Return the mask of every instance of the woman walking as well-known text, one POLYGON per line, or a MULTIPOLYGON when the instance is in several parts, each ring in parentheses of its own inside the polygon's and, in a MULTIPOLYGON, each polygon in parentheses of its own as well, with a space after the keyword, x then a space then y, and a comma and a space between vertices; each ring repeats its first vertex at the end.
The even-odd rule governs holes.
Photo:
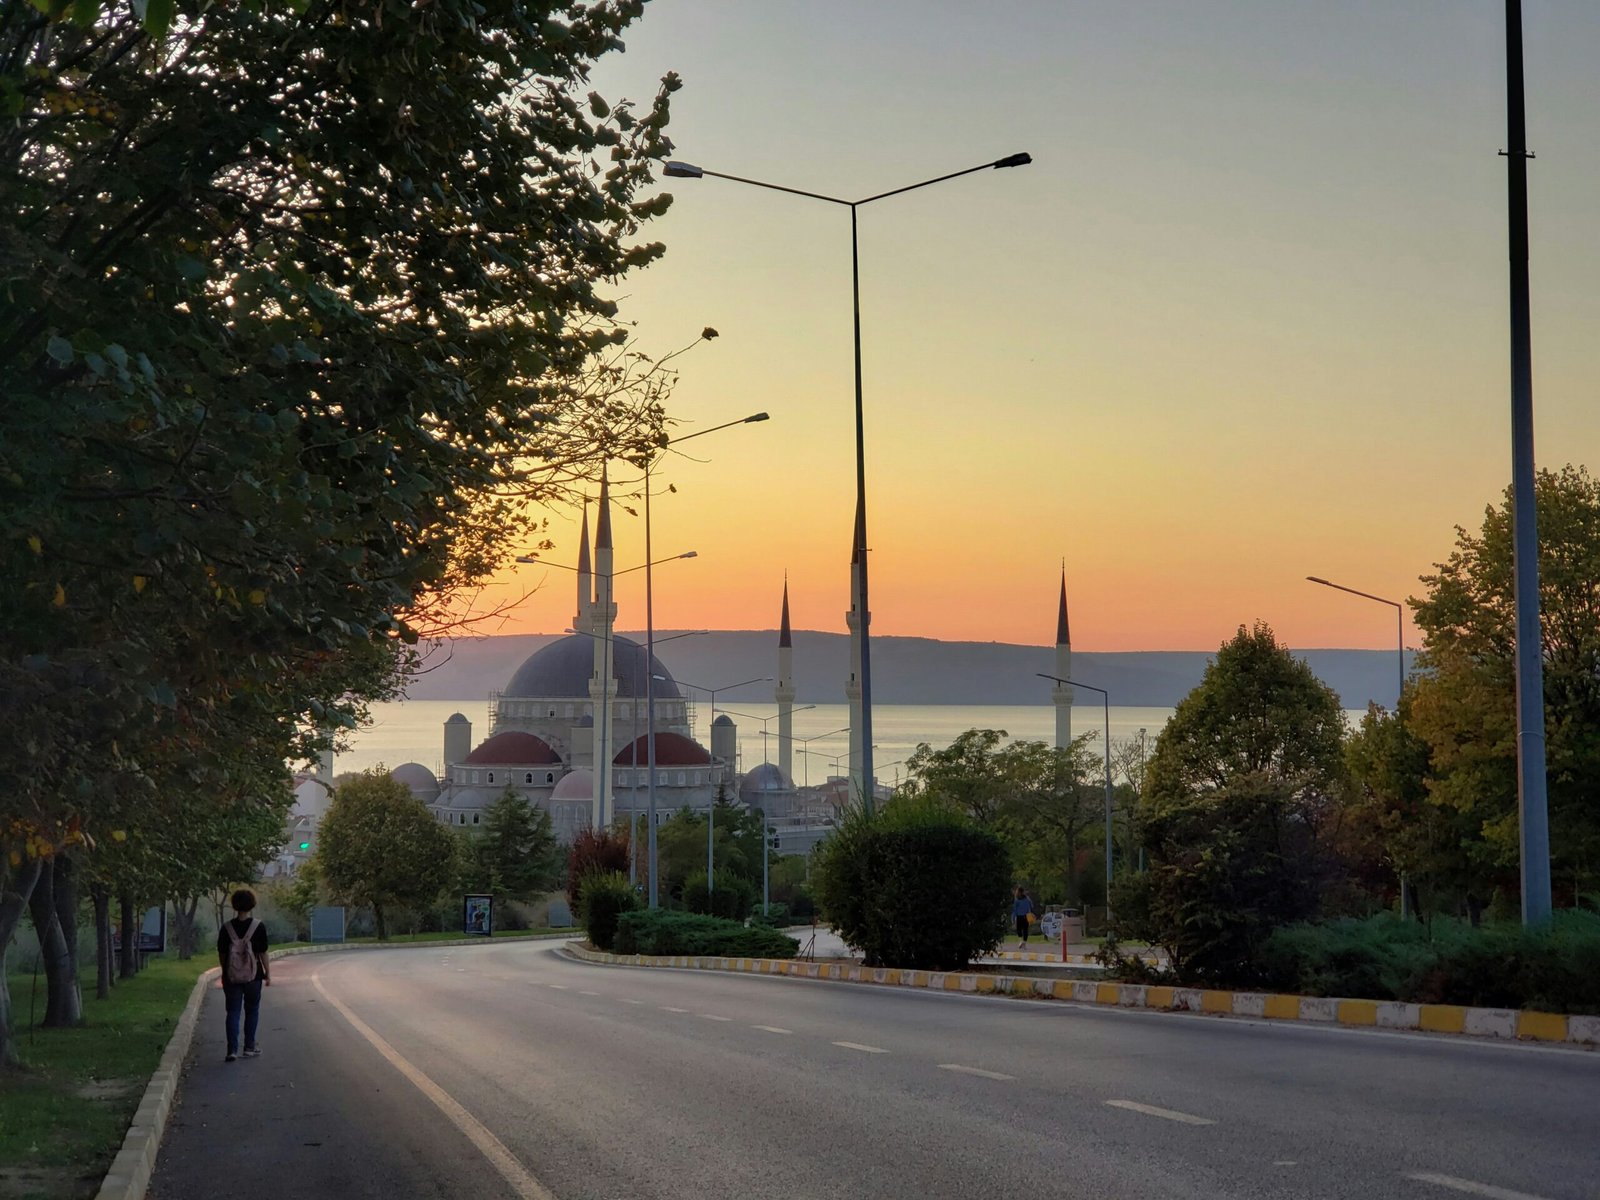
POLYGON ((1033 905, 1025 888, 1019 885, 1015 889, 1012 914, 1022 947, 1027 944, 1030 923, 1033 912, 1033 905))
POLYGON ((238 1058, 242 1009, 245 1058, 260 1055, 257 1037, 261 988, 271 983, 268 965, 268 937, 263 923, 251 915, 256 904, 255 894, 246 888, 232 893, 231 902, 236 917, 224 923, 218 933, 217 948, 222 970, 222 984, 225 994, 227 1051, 224 1061, 233 1062, 238 1058))

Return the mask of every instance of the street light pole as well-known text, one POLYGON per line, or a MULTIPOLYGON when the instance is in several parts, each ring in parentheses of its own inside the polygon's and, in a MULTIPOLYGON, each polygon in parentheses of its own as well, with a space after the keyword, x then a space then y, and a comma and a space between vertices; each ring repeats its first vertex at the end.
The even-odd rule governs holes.
POLYGON ((1063 687, 1082 687, 1102 694, 1104 711, 1104 787, 1105 791, 1104 812, 1104 857, 1106 888, 1106 903, 1108 922, 1111 911, 1111 888, 1113 865, 1113 796, 1111 772, 1111 755, 1109 735, 1109 692, 1105 689, 1072 680, 1043 673, 1036 673, 1039 677, 1048 679, 1063 687))
POLYGON ((857 210, 864 205, 984 170, 1018 167, 1031 163, 1031 155, 1023 152, 854 201, 708 170, 691 163, 669 160, 663 170, 667 177, 693 179, 711 177, 849 207, 850 215, 855 406, 854 410, 856 486, 855 554, 858 561, 861 692, 861 800, 869 815, 873 807, 872 707, 869 620, 870 615, 862 363, 857 210))
MULTIPOLYGON (((649 908, 659 908, 658 881, 658 849, 656 803, 656 731, 654 715, 654 690, 653 573, 650 568, 651 544, 651 495, 650 480, 656 452, 653 448, 644 460, 644 508, 646 551, 646 606, 647 628, 646 659, 647 789, 649 882, 649 908)), ((766 412, 759 412, 737 420, 727 422, 662 442, 659 447, 662 451, 673 445, 737 425, 766 421, 770 418, 766 412)))
POLYGON ((1391 606, 1396 610, 1397 630, 1397 693, 1396 710, 1397 714, 1400 699, 1403 695, 1405 677, 1403 623, 1403 605, 1398 602, 1335 583, 1321 577, 1307 576, 1308 581, 1391 606))

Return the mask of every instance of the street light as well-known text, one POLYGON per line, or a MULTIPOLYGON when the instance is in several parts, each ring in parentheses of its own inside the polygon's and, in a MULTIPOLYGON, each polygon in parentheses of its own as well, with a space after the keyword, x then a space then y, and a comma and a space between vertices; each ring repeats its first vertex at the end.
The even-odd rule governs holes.
MULTIPOLYGON (((685 552, 657 560, 652 564, 641 564, 611 573, 615 576, 645 569, 649 566, 658 565, 682 559, 692 559, 698 557, 698 551, 690 550, 685 552)), ((535 555, 517 555, 514 561, 519 564, 534 565, 557 568, 572 571, 580 571, 580 568, 566 564, 550 562, 535 555)))
MULTIPOLYGON (((763 762, 769 761, 767 742, 769 722, 780 719, 781 713, 766 717, 736 711, 724 709, 726 713, 762 723, 763 749, 763 762)), ((814 703, 790 709, 791 714, 814 709, 818 706, 814 703)))
POLYGON ((1398 678, 1396 713, 1398 713, 1399 700, 1403 693, 1405 673, 1403 634, 1403 607, 1401 603, 1332 582, 1321 577, 1307 576, 1308 581, 1391 606, 1396 610, 1397 628, 1397 656, 1398 678))
POLYGON ((868 616, 870 612, 868 574, 866 494, 857 210, 867 204, 983 170, 1019 167, 1032 163, 1028 153, 1015 153, 996 160, 853 201, 776 184, 711 171, 690 163, 672 160, 665 164, 664 175, 673 178, 695 179, 711 177, 843 206, 850 209, 855 396, 856 516, 854 531, 856 559, 859 565, 861 681, 862 705, 861 727, 863 801, 869 814, 872 808, 871 783, 873 777, 872 746, 872 707, 868 616))
POLYGON ((1103 695, 1105 733, 1104 754, 1105 786, 1104 817, 1104 854, 1106 889, 1106 904, 1108 920, 1111 912, 1111 886, 1113 867, 1113 794, 1112 790, 1109 709, 1109 692, 1105 689, 1082 683, 1070 679, 1036 672, 1039 677, 1048 679, 1063 687, 1082 687, 1103 695))
MULTIPOLYGON (((656 806, 656 733, 654 717, 653 654, 654 639, 653 622, 653 573, 651 569, 651 502, 650 478, 657 448, 653 448, 643 461, 644 488, 646 608, 647 625, 646 698, 647 724, 649 908, 659 908, 658 888, 656 806)), ((673 445, 738 425, 767 421, 770 417, 765 411, 660 442, 659 449, 664 450, 673 445)))
MULTIPOLYGON (((814 755, 827 758, 819 752, 808 751, 810 742, 824 738, 836 736, 840 733, 846 733, 850 730, 848 725, 822 734, 814 735, 809 738, 792 738, 792 740, 801 743, 800 754, 808 756, 814 755)), ((809 787, 808 764, 805 764, 804 786, 809 787)))

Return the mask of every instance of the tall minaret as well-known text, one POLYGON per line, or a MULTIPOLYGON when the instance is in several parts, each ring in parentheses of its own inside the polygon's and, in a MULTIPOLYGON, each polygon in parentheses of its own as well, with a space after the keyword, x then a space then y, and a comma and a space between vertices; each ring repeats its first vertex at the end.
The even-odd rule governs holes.
MULTIPOLYGON (((1054 674, 1060 678, 1071 678, 1071 657, 1070 634, 1064 571, 1063 566, 1059 603, 1056 637, 1054 674)), ((1058 684, 1052 689, 1052 698, 1055 705, 1055 746, 1060 749, 1070 746, 1072 738, 1071 721, 1073 698, 1073 688, 1058 684)))
POLYGON ((778 644, 778 673, 774 696, 778 706, 779 766, 785 780, 792 783, 793 731, 792 722, 794 701, 796 696, 793 680, 792 660, 793 656, 787 578, 785 574, 780 632, 778 644))
POLYGON ((850 799, 860 803, 866 796, 863 778, 862 731, 861 642, 863 626, 869 615, 861 612, 860 562, 864 515, 858 503, 856 518, 856 535, 853 539, 851 562, 851 607, 845 618, 851 637, 850 675, 846 690, 849 707, 849 763, 850 799))
POLYGON ((589 631, 589 623, 592 618, 594 587, 592 574, 589 541, 590 537, 587 516, 587 499, 585 498, 582 521, 580 546, 577 570, 577 609, 573 622, 573 628, 581 633, 589 631))
POLYGON ((592 822, 596 829, 604 828, 611 818, 610 799, 615 737, 613 714, 614 653, 612 640, 617 609, 613 594, 613 554, 607 477, 603 472, 595 537, 595 598, 591 610, 590 632, 593 640, 594 673, 589 684, 594 714, 594 764, 595 792, 592 822))

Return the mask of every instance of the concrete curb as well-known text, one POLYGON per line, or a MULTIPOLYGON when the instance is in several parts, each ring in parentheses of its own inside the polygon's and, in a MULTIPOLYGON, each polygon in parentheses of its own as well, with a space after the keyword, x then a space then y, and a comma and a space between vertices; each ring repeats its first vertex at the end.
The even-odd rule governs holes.
MULTIPOLYGON (((199 1012, 205 993, 220 973, 220 968, 211 968, 200 974, 157 1067, 148 1083, 121 1146, 96 1195, 96 1200, 144 1200, 177 1090, 178 1083, 196 1031, 199 1012)), ((547 933, 516 937, 477 937, 414 943, 331 943, 322 945, 290 947, 270 953, 273 960, 300 955, 338 951, 421 949, 463 946, 503 945, 521 942, 570 938, 570 933, 547 933)))
POLYGON ((778 975, 810 979, 1061 1000, 1100 1005, 1331 1024, 1600 1047, 1600 1017, 1453 1006, 1079 981, 1042 979, 1006 974, 937 972, 791 960, 728 957, 617 955, 594 950, 570 940, 565 951, 577 959, 596 964, 680 968, 778 975))

